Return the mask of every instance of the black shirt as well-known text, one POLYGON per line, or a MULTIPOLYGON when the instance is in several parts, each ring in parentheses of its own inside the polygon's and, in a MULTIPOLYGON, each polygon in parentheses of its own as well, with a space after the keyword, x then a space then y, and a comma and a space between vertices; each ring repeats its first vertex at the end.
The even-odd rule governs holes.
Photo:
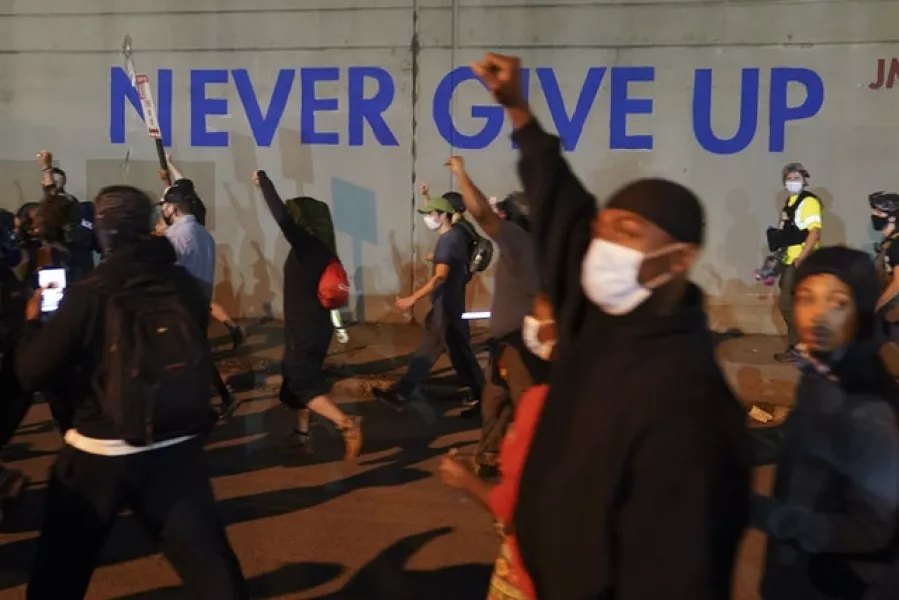
POLYGON ((469 265, 468 238, 460 228, 454 227, 440 236, 435 247, 433 260, 434 265, 443 264, 449 266, 449 273, 445 281, 432 292, 432 302, 435 307, 440 307, 449 314, 464 313, 465 301, 465 287, 470 278, 469 265))

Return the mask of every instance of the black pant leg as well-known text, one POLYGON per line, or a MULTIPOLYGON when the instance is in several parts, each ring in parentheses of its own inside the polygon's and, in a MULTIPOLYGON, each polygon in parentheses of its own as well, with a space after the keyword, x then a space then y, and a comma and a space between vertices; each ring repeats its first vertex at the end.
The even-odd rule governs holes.
POLYGON ((228 539, 212 491, 205 454, 199 438, 168 447, 133 456, 129 471, 135 476, 129 478, 130 504, 138 517, 160 541, 162 551, 180 576, 193 597, 202 600, 243 600, 249 597, 241 567, 228 539))
POLYGON ((81 600, 84 596, 112 525, 123 503, 122 475, 124 466, 122 457, 110 457, 91 455, 65 445, 53 468, 45 501, 41 534, 27 589, 27 600, 81 600))

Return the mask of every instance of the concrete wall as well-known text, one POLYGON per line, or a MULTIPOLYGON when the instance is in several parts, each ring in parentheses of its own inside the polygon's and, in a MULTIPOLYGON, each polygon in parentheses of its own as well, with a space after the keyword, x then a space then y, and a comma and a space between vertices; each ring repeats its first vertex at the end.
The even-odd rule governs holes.
MULTIPOLYGON (((659 0, 653 2, 480 0, 101 0, 7 0, 0 8, 0 206, 9 208, 36 197, 39 184, 33 157, 39 148, 51 148, 69 174, 71 192, 87 198, 105 184, 127 180, 159 193, 154 149, 134 108, 122 97, 120 48, 125 34, 133 36, 137 69, 148 73, 160 97, 157 104, 175 154, 206 200, 220 251, 216 298, 235 314, 258 315, 269 306, 280 313, 281 266, 288 248, 248 180, 252 169, 267 169, 286 198, 304 193, 328 201, 335 215, 340 252, 355 283, 354 313, 365 320, 397 319, 390 300, 427 276, 421 260, 434 240, 413 214, 413 184, 426 180, 437 193, 453 184, 442 163, 451 152, 463 153, 475 178, 489 195, 502 195, 518 186, 508 128, 478 83, 449 73, 490 49, 521 55, 529 71, 531 100, 547 127, 562 129, 576 172, 601 198, 634 176, 665 175, 697 189, 708 209, 708 245, 696 278, 709 293, 715 325, 769 333, 780 327, 770 290, 751 281, 763 254, 763 229, 778 218, 781 165, 798 159, 806 165, 826 205, 824 240, 862 246, 871 242, 865 198, 870 191, 899 188, 894 159, 899 142, 893 82, 876 86, 878 60, 899 56, 899 1, 752 1, 746 2, 659 0), (708 112, 717 143, 704 126, 708 112)), ((489 303, 491 277, 479 277, 472 286, 470 303, 479 309, 489 303)))

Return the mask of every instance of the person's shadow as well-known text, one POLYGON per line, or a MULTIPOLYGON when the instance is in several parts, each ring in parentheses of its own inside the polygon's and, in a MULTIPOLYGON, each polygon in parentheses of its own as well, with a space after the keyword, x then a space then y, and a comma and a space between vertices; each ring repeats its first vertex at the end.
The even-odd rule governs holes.
MULTIPOLYGON (((309 590, 324 584, 338 577, 346 570, 344 566, 333 563, 292 563, 283 565, 274 571, 250 579, 247 583, 250 597, 255 599, 272 598, 279 598, 309 590)), ((180 586, 170 586, 129 595, 118 598, 118 600, 168 600, 189 599, 193 597, 180 586)))
POLYGON ((318 597, 314 600, 362 600, 367 599, 390 600, 417 600, 421 599, 436 600, 453 600, 485 597, 489 584, 492 566, 480 563, 467 563, 426 571, 407 570, 406 566, 409 560, 427 543, 452 531, 448 526, 407 537, 393 544, 354 574, 340 591, 318 597))

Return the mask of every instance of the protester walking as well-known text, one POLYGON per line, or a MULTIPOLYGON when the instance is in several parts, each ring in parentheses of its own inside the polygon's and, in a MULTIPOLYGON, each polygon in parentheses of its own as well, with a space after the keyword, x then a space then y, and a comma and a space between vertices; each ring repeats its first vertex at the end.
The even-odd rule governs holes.
POLYGON ((521 395, 532 386, 535 379, 545 380, 548 370, 547 356, 538 356, 528 351, 522 332, 539 288, 526 202, 519 193, 491 206, 490 202, 470 178, 461 157, 453 156, 448 160, 448 166, 456 176, 467 211, 481 229, 496 245, 500 251, 494 276, 494 290, 490 312, 490 359, 484 375, 485 383, 481 404, 483 422, 481 439, 474 456, 481 472, 489 475, 496 469, 498 451, 521 395))
POLYGON ((446 198, 431 198, 419 211, 427 228, 439 235, 433 254, 433 274, 425 284, 408 296, 396 300, 396 308, 402 311, 409 311, 420 301, 430 295, 432 305, 425 319, 420 343, 405 374, 396 385, 384 390, 375 388, 373 392, 376 398, 395 410, 402 411, 411 399, 415 399, 434 365, 444 351, 448 353, 453 368, 470 391, 473 401, 481 400, 484 383, 484 377, 472 348, 469 322, 463 319, 466 285, 471 279, 469 238, 462 229, 454 226, 454 216, 459 213, 446 198))
POLYGON ((168 238, 151 236, 152 201, 144 192, 127 186, 113 186, 102 189, 96 200, 97 232, 106 258, 90 276, 68 287, 58 310, 44 325, 40 319, 40 291, 32 297, 27 307, 25 332, 16 352, 17 377, 28 391, 40 390, 62 373, 73 372, 77 382, 66 394, 48 398, 54 416, 63 431, 66 444, 55 463, 47 489, 42 529, 26 597, 33 600, 82 599, 114 521, 123 508, 129 508, 160 546, 194 597, 212 600, 249 598, 239 563, 231 548, 215 504, 203 444, 215 418, 208 391, 211 356, 205 333, 208 320, 208 297, 195 278, 175 263, 177 257, 168 238))
POLYGON ((663 179, 638 180, 615 193, 598 214, 596 201, 582 186, 563 157, 559 139, 545 132, 531 112, 523 94, 519 59, 489 54, 472 67, 509 115, 520 151, 519 172, 530 205, 539 275, 556 313, 559 340, 549 382, 549 390, 522 475, 514 523, 524 563, 542 600, 582 598, 696 600, 729 599, 736 547, 748 518, 749 462, 744 415, 716 363, 700 290, 686 278, 699 256, 704 237, 704 213, 698 198, 683 186, 663 179))
MULTIPOLYGON (((523 392, 516 404, 513 423, 502 441, 500 458, 500 482, 492 486, 484 482, 461 461, 454 449, 440 464, 440 476, 445 484, 463 491, 490 510, 496 520, 503 539, 495 564, 487 600, 537 600, 533 584, 522 562, 515 533, 514 514, 518 499, 521 472, 524 466, 534 432, 541 413, 548 390, 544 377, 548 372, 544 370, 534 378, 534 386, 523 392)), ((542 361, 551 361, 556 340, 552 308, 545 293, 535 297, 533 313, 526 316, 531 322, 541 324, 533 330, 533 342, 529 344, 530 350, 542 361)))
MULTIPOLYGON (((173 180, 172 188, 178 188, 179 195, 183 198, 182 209, 188 214, 192 215, 202 227, 206 229, 206 219, 207 211, 205 205, 196 192, 193 182, 185 177, 181 171, 175 166, 171 153, 167 157, 168 172, 173 180)), ((224 308, 212 300, 212 294, 210 294, 210 312, 212 317, 226 327, 232 342, 232 351, 236 351, 245 341, 245 333, 242 327, 236 324, 224 308)), ((161 171, 160 176, 165 182, 166 172, 161 171)), ((166 190, 165 196, 171 190, 166 190)))
POLYGON ((312 450, 308 409, 331 421, 341 434, 345 444, 345 458, 350 461, 359 455, 363 441, 360 418, 346 415, 330 398, 330 387, 324 376, 323 367, 333 333, 329 312, 319 297, 320 285, 336 261, 336 257, 323 242, 295 223, 271 181, 263 170, 253 173, 253 182, 259 186, 266 204, 290 246, 290 250, 284 265, 284 291, 285 350, 283 364, 283 378, 279 398, 284 405, 297 413, 297 424, 292 435, 296 444, 308 453, 312 450))

